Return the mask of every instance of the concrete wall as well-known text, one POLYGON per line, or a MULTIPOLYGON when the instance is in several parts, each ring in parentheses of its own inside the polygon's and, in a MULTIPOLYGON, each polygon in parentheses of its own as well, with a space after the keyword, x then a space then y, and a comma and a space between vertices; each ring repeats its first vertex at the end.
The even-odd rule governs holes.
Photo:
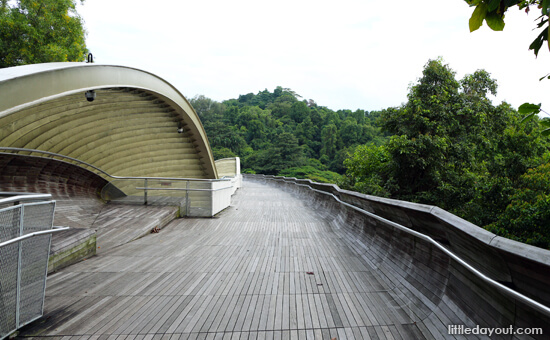
MULTIPOLYGON (((550 309, 543 307, 549 305, 550 284, 550 251, 545 250, 501 238, 436 207, 380 198, 342 190, 336 186, 289 178, 258 175, 245 175, 245 180, 257 180, 272 184, 294 193, 310 204, 336 229, 346 235, 350 245, 363 255, 363 260, 383 273, 388 283, 395 287, 394 293, 409 301, 408 308, 410 313, 421 322, 420 327, 432 333, 435 339, 445 337, 447 333, 438 333, 448 325, 463 325, 470 327, 541 327, 547 338, 550 333, 550 309), (535 301, 535 307, 516 298, 514 291, 523 294, 535 301), (493 280, 483 280, 483 276, 493 280)), ((512 335, 499 337, 503 339, 516 339, 512 335)))
POLYGON ((230 177, 235 177, 241 173, 240 168, 240 157, 234 157, 232 158, 227 158, 216 160, 215 163, 218 175, 220 178, 225 176, 230 177))
POLYGON ((184 210, 188 212, 184 215, 195 217, 212 217, 223 210, 229 207, 231 203, 231 198, 241 184, 241 174, 237 176, 226 180, 222 180, 205 182, 194 182, 190 185, 190 189, 194 189, 209 190, 207 191, 189 191, 189 203, 184 210))
POLYGON ((231 158, 226 158, 214 161, 215 163, 218 175, 220 178, 224 177, 231 178, 232 184, 232 189, 231 196, 236 192, 236 190, 242 186, 242 175, 240 170, 241 168, 240 161, 240 157, 235 157, 231 158))

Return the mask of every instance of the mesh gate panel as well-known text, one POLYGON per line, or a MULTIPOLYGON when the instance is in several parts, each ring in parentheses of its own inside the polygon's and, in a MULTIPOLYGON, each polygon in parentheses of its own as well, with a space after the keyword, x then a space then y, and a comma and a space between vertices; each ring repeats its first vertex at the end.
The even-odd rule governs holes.
MULTIPOLYGON (((19 255, 19 244, 17 243, 0 248, 0 338, 7 336, 16 328, 17 288, 18 259, 19 255)), ((21 207, 6 208, 0 211, 0 242, 4 242, 19 236, 20 232, 20 223, 21 207)))
MULTIPOLYGON (((48 259, 50 246, 51 234, 35 237, 22 241, 21 270, 20 305, 20 322, 18 328, 42 316, 43 306, 44 292, 46 281, 48 259)), ((24 211, 23 234, 28 234, 34 232, 51 229, 53 224, 53 218, 54 202, 50 202, 33 205, 26 205, 24 211)))
MULTIPOLYGON (((0 248, 0 339, 4 338, 17 329, 42 316, 51 234, 34 237, 0 248)), ((54 200, 48 202, 32 203, 0 210, 0 243, 14 238, 35 232, 52 229, 55 204, 54 200)))

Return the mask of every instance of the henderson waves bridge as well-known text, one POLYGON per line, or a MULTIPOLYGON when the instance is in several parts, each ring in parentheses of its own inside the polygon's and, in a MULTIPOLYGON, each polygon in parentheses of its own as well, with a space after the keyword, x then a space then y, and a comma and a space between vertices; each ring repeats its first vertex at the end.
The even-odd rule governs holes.
POLYGON ((214 161, 207 137, 195 111, 177 90, 155 75, 127 67, 74 63, 55 63, 0 69, 0 195, 0 229, 0 339, 8 336, 71 339, 510 339, 549 339, 550 331, 550 252, 499 237, 436 207, 369 196, 306 180, 258 175, 240 175, 238 158, 214 161), (55 218, 47 208, 37 213, 36 206, 55 207, 55 218), (478 334, 460 335, 461 330, 470 330, 478 334), (54 226, 68 226, 69 230, 50 229, 54 226), (4 245, 21 235, 24 240, 4 245), (28 298, 35 290, 40 297, 28 298))

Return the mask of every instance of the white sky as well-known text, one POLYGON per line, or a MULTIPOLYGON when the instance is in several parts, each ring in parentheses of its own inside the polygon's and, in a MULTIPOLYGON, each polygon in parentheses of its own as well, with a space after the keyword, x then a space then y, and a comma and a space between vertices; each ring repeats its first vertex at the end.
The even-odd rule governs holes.
POLYGON ((516 107, 525 102, 542 103, 547 112, 549 108, 550 80, 538 80, 550 71, 550 54, 546 46, 542 48, 537 60, 528 46, 538 33, 534 31, 537 14, 535 10, 528 15, 514 8, 508 11, 504 32, 493 32, 486 25, 476 32, 469 33, 468 20, 473 10, 462 0, 394 0, 390 2, 377 0, 315 0, 272 1, 252 0, 157 0, 153 1, 131 0, 88 0, 77 9, 84 19, 88 33, 87 44, 97 63, 130 66, 154 73, 171 83, 190 99, 199 94, 220 101, 267 89, 271 91, 277 86, 290 88, 303 97, 334 110, 343 109, 377 110, 405 103, 409 85, 419 78, 427 61, 441 56, 457 73, 457 80, 478 69, 485 69, 497 80, 499 87, 495 105, 505 100, 516 107))

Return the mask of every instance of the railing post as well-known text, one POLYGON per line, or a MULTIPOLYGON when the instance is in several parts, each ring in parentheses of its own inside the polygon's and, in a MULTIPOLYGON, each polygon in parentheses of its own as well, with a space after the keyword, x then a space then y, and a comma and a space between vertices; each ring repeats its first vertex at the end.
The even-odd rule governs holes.
POLYGON ((190 203, 189 200, 189 181, 186 181, 186 216, 189 216, 190 203))
MULTIPOLYGON (((21 282, 22 252, 22 248, 23 242, 19 240, 18 245, 18 258, 17 273, 16 296, 16 308, 15 323, 17 329, 20 325, 20 308, 21 286, 21 282)), ((19 227, 20 231, 19 236, 23 236, 24 230, 24 205, 21 205, 20 210, 20 216, 19 227)))
POLYGON ((147 188, 148 180, 146 179, 144 179, 144 205, 147 205, 148 201, 147 203, 147 188))

